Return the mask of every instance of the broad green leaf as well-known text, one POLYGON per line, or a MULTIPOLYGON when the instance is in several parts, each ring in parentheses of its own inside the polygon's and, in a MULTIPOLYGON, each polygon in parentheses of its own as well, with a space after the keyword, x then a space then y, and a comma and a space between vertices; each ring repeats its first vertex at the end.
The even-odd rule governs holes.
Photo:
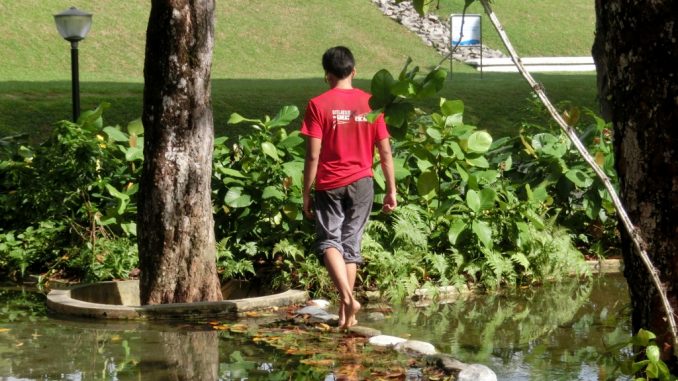
POLYGON ((436 173, 432 171, 427 171, 422 173, 419 177, 417 181, 417 188, 419 196, 424 196, 428 195, 432 193, 437 189, 438 185, 438 177, 436 173))
POLYGON ((415 84, 407 80, 402 80, 404 81, 399 81, 392 85, 391 90, 391 94, 398 97, 407 98, 416 94, 417 90, 415 84))
POLYGON ((439 130, 435 128, 431 127, 426 130, 427 135, 434 139, 434 140, 439 141, 442 139, 442 136, 439 130))
POLYGON ((659 376, 659 370, 656 363, 651 361, 647 366, 645 369, 646 374, 649 378, 650 379, 657 379, 659 376))
POLYGON ((109 184, 105 184, 105 187, 108 191, 110 195, 120 200, 129 200, 129 195, 126 194, 118 191, 116 188, 109 184))
POLYGON ((227 122, 227 124, 238 124, 244 122, 261 123, 261 120, 256 119, 252 119, 246 118, 241 115, 237 113, 232 113, 227 122))
POLYGON ((228 206, 234 208, 241 208, 249 206, 252 203, 251 198, 249 195, 243 193, 243 188, 238 187, 230 188, 224 198, 224 203, 228 206))
POLYGON ((396 82, 388 70, 382 69, 373 76, 371 83, 371 93, 372 95, 369 101, 369 105, 373 110, 385 107, 393 101, 395 97, 391 94, 391 87, 396 82))
POLYGON ((645 350, 647 358, 652 363, 656 363, 659 361, 660 357, 660 351, 658 346, 653 344, 648 346, 647 346, 645 350))
POLYGON ((498 171, 492 170, 485 170, 483 171, 477 171, 475 172, 475 176, 484 183, 487 184, 491 184, 495 183, 499 175, 498 171))
POLYGON ((411 175, 411 173, 408 168, 405 167, 406 162, 404 158, 397 157, 393 159, 394 164, 394 168, 395 180, 400 181, 411 175))
POLYGON ((25 146, 21 145, 19 148, 18 153, 21 157, 25 159, 29 159, 34 157, 34 152, 29 148, 25 146))
POLYGON ((474 212, 477 213, 480 211, 481 203, 480 197, 476 191, 472 189, 471 189, 467 191, 466 196, 466 203, 469 208, 474 212))
POLYGON ((493 245, 492 236, 492 230, 490 226, 487 222, 476 220, 474 220, 472 224, 472 230, 476 235, 483 245, 484 246, 491 249, 493 245))
POLYGON ((480 210, 484 210, 493 208, 495 204, 496 195, 496 191, 490 188, 485 188, 480 191, 480 197, 479 195, 480 203, 480 210))
POLYGON ((219 167, 219 172, 223 174, 231 177, 242 178, 247 178, 241 172, 230 168, 223 167, 219 167))
POLYGON ((417 95, 419 99, 423 99, 428 98, 434 95, 441 90, 444 86, 445 80, 447 79, 448 73, 445 69, 438 69, 437 70, 431 71, 425 78, 422 83, 422 87, 417 95))
POLYGON ((407 72, 407 70, 410 64, 413 62, 411 57, 408 56, 408 57, 400 73, 398 78, 401 80, 405 78, 406 78, 407 72))
POLYGON ((128 235, 132 236, 136 236, 137 234, 137 226, 135 222, 131 222, 127 223, 121 223, 120 225, 124 232, 128 235))
POLYGON ((532 224, 538 229, 543 229, 545 226, 543 219, 533 211, 531 210, 526 210, 525 215, 532 224))
POLYGON ((547 191, 546 186, 544 183, 536 188, 532 191, 532 199, 537 202, 541 202, 540 203, 544 202, 548 199, 549 195, 547 191))
POLYGON ((283 200, 285 196, 284 193, 274 186, 267 186, 264 190, 262 194, 262 198, 264 199, 273 198, 279 200, 283 200))
POLYGON ((297 204, 290 203, 283 205, 283 212, 288 219, 293 221, 301 218, 300 208, 299 208, 297 204))
POLYGON ((262 151, 268 156, 272 158, 277 161, 280 161, 276 147, 270 142, 265 141, 261 145, 262 151))
POLYGON ((278 144, 280 147, 285 148, 290 148, 295 147, 303 143, 304 139, 298 135, 290 135, 278 144))
POLYGON ((634 343, 637 345, 641 346, 646 347, 650 344, 650 340, 654 340, 656 339, 656 335, 652 332, 641 328, 638 332, 633 338, 634 343))
POLYGON ((139 147, 131 147, 125 151, 125 157, 126 161, 130 162, 138 160, 143 160, 144 158, 143 153, 143 149, 139 147))
POLYGON ((391 127, 399 128, 403 126, 407 121, 410 113, 414 111, 414 107, 409 103, 392 103, 386 106, 384 113, 385 117, 385 122, 391 127))
POLYGON ((385 190, 385 179, 381 171, 374 171, 373 174, 373 179, 380 189, 385 190))
POLYGON ((134 134, 138 136, 143 134, 144 130, 144 127, 142 122, 140 118, 138 118, 128 123, 127 128, 127 132, 130 134, 134 134))
POLYGON ((489 163, 485 157, 483 156, 479 156, 475 158, 467 158, 466 161, 469 164, 476 167, 483 168, 489 168, 489 163))
POLYGON ((455 245, 459 236, 467 228, 467 224, 462 218, 457 218, 450 226, 448 233, 448 239, 451 244, 455 245))
POLYGON ((427 171, 429 168, 433 167, 433 165, 429 160, 423 159, 419 159, 416 164, 420 171, 423 172, 427 171))
POLYGON ((284 126, 286 126, 291 122, 296 119, 299 115, 299 111, 296 105, 285 105, 281 109, 272 120, 265 124, 269 128, 284 126))
POLYGON ((383 108, 379 108, 373 110, 366 115, 366 118, 369 123, 374 123, 377 119, 379 116, 384 110, 383 108))
POLYGON ((469 179, 469 175, 468 172, 457 163, 456 166, 457 171, 459 174, 463 182, 467 183, 469 179))
POLYGON ((115 127, 108 126, 103 129, 103 130, 108 136, 110 139, 116 142, 127 142, 129 141, 129 137, 123 132, 119 129, 115 127))
POLYGON ((468 138, 467 147, 468 151, 478 153, 484 153, 488 151, 492 143, 492 138, 490 134, 484 131, 479 131, 474 133, 468 138))
POLYGON ((513 165, 512 157, 510 154, 506 159, 506 160, 502 162, 502 170, 506 171, 510 171, 511 170, 513 165))
POLYGON ((578 169, 571 169, 565 173, 565 176, 573 183, 578 187, 583 188, 587 188, 593 184, 593 178, 584 172, 578 169))
POLYGON ((300 189, 302 187, 304 162, 301 160, 291 161, 287 162, 282 165, 283 171, 288 177, 292 179, 293 186, 300 189))
POLYGON ((441 112, 444 116, 448 116, 460 114, 463 115, 464 109, 464 103, 460 100, 446 100, 442 97, 440 107, 441 112))
POLYGON ((457 160, 464 160, 465 156, 465 154, 457 142, 453 141, 452 140, 449 144, 453 151, 457 160))
POLYGON ((95 132, 94 131, 102 130, 101 129, 103 125, 103 120, 102 115, 104 111, 110 107, 110 103, 102 102, 97 108, 93 110, 89 110, 82 112, 77 121, 77 124, 81 125, 84 130, 95 132))
POLYGON ((448 127, 458 127, 463 125, 463 114, 458 113, 460 114, 455 114, 445 117, 445 126, 448 127))

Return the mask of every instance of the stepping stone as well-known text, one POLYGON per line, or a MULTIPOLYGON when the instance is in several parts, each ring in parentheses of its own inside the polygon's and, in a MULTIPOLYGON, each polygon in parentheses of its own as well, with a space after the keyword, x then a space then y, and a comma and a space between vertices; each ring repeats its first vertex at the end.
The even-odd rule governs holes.
POLYGON ((393 336, 385 335, 379 335, 371 337, 368 341, 369 343, 376 346, 387 347, 393 347, 400 343, 406 342, 407 340, 402 338, 393 336))
POLYGON ((497 377, 495 373, 488 367, 484 365, 480 364, 470 364, 459 373, 457 377, 457 381, 497 381, 497 377))
POLYGON ((427 342, 420 341, 414 340, 407 340, 396 345, 395 349, 400 352, 413 355, 420 355, 418 356, 427 355, 433 355, 437 353, 437 351, 433 345, 427 342))

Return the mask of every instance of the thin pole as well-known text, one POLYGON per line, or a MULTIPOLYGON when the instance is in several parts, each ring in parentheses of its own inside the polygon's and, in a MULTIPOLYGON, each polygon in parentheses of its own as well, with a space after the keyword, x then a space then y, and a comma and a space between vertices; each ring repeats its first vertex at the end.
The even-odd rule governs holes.
POLYGON ((80 102, 79 79, 78 54, 78 41, 71 41, 71 63, 72 85, 72 102, 73 118, 73 122, 77 122, 78 118, 80 114, 80 102))

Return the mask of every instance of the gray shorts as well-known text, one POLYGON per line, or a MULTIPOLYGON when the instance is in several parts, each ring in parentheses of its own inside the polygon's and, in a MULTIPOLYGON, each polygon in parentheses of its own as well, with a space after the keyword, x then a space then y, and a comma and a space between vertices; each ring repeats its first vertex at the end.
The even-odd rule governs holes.
POLYGON ((360 252, 362 235, 372 208, 374 193, 372 177, 366 177, 346 186, 329 190, 315 191, 314 211, 315 215, 317 240, 316 247, 319 256, 323 256, 326 249, 332 247, 342 253, 345 263, 351 263, 360 264, 364 262, 360 252))

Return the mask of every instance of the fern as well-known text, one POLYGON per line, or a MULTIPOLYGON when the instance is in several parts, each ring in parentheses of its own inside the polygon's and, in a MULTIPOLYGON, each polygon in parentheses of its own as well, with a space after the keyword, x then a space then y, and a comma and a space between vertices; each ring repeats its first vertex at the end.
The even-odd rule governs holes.
POLYGON ((428 240, 430 232, 429 228, 422 218, 423 211, 417 206, 411 204, 404 206, 397 211, 394 218, 393 235, 394 244, 398 244, 402 246, 422 252, 428 251, 428 240))

